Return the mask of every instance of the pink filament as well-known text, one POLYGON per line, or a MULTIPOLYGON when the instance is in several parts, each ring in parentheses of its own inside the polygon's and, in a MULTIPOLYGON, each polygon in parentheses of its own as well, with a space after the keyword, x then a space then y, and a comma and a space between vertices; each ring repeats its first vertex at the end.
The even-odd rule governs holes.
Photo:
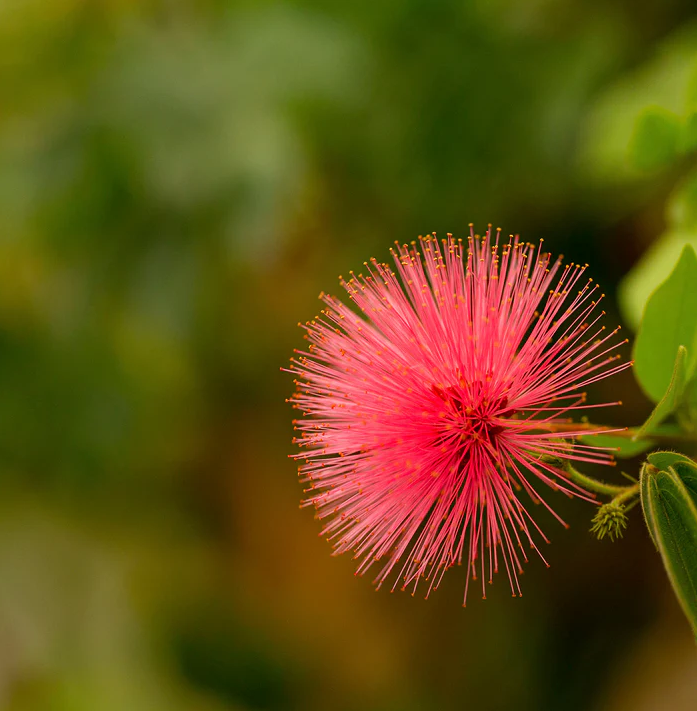
POLYGON ((551 261, 549 254, 514 237, 500 246, 500 231, 482 237, 471 234, 466 245, 450 236, 442 241, 430 236, 392 250, 397 271, 372 259, 366 274, 340 281, 363 316, 332 296, 321 295, 327 306, 317 319, 305 324, 310 347, 291 361, 298 389, 290 401, 305 415, 297 421, 301 481, 308 483, 306 505, 314 505, 337 554, 352 550, 361 574, 380 561, 377 587, 398 569, 395 584, 415 588, 422 577, 429 581, 428 593, 437 588, 446 569, 464 562, 467 566, 466 599, 469 580, 481 576, 482 591, 500 567, 505 568, 513 596, 521 594, 518 577, 527 558, 526 545, 541 554, 531 533, 545 537, 519 499, 520 492, 551 510, 531 485, 535 480, 567 494, 590 498, 543 455, 587 462, 612 463, 609 451, 574 443, 574 438, 589 431, 587 426, 572 426, 567 416, 575 410, 604 405, 586 405, 584 387, 630 366, 616 363, 614 331, 606 335, 597 307, 602 297, 591 280, 581 283, 586 266, 551 261))

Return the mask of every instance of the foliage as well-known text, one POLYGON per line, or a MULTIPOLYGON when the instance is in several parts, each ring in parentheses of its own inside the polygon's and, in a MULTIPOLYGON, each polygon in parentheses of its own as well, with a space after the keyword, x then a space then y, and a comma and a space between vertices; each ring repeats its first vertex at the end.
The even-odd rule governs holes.
MULTIPOLYGON (((0 479, 2 491, 0 522, 0 705, 12 711, 95 709, 327 709, 402 709, 459 708, 463 703, 503 709, 589 708, 622 686, 625 659, 661 613, 660 585, 644 585, 652 554, 627 532, 628 565, 617 565, 608 546, 593 563, 583 558, 586 512, 563 511, 572 528, 553 570, 512 608, 490 603, 469 616, 453 616, 451 605, 422 605, 335 582, 341 564, 307 542, 313 525, 296 512, 300 492, 285 454, 292 434, 283 400, 291 388, 277 370, 296 343, 295 323, 316 314, 316 295, 370 253, 384 257, 388 245, 434 229, 457 233, 494 219, 533 242, 542 237, 576 262, 590 261, 611 296, 623 274, 619 297, 628 325, 637 326, 650 293, 669 276, 685 244, 697 245, 697 174, 695 170, 695 35, 690 4, 680 0, 637 12, 635 3, 537 2, 248 2, 107 2, 15 0, 0 4, 0 479)), ((693 343, 675 342, 670 358, 662 352, 660 382, 642 375, 659 402, 670 382, 679 344, 687 348, 685 389, 674 387, 648 440, 621 440, 629 456, 694 423, 693 343)), ((642 422, 650 408, 628 380, 620 389, 628 421, 642 422)))
POLYGON ((665 469, 659 469, 650 464, 643 467, 641 478, 641 499, 647 526, 663 560, 668 575, 678 599, 697 636, 697 465, 691 461, 676 461, 665 469))

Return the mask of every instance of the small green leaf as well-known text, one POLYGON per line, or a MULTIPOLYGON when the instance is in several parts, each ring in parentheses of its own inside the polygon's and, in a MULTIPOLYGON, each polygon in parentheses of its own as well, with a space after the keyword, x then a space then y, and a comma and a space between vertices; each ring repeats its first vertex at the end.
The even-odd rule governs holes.
POLYGON ((690 349, 686 375, 688 379, 692 376, 696 350, 692 348, 697 332, 697 257, 691 245, 685 245, 677 264, 668 278, 650 297, 634 344, 633 354, 635 375, 639 383, 650 399, 657 403, 663 396, 671 382, 678 347, 682 345, 690 349))
POLYGON ((599 434, 600 435, 584 435, 578 438, 580 442, 591 446, 603 448, 617 448, 618 451, 614 452, 614 456, 618 458, 630 458, 641 454, 654 446, 654 442, 650 439, 644 439, 637 441, 633 438, 617 437, 619 436, 599 434))
POLYGON ((694 492, 697 487, 697 465, 690 461, 681 461, 664 471, 648 466, 643 467, 641 475, 641 501, 648 527, 661 556, 674 591, 694 631, 697 635, 697 503, 694 498, 694 492))
POLYGON ((658 106, 652 106, 643 110, 636 119, 634 130, 629 146, 629 157, 632 164, 641 170, 652 171, 667 166, 676 158, 682 129, 680 117, 674 113, 658 106))
POLYGON ((656 451, 658 452, 653 452, 647 456, 647 461, 654 467, 659 470, 666 470, 677 463, 681 462, 685 462, 693 464, 692 460, 688 457, 677 452, 669 451, 656 451))
POLYGON ((649 417, 632 439, 636 441, 643 439, 655 432, 657 428, 677 407, 686 385, 687 367, 687 349, 681 345, 678 349, 671 380, 667 389, 649 417))
POLYGON ((626 431, 628 435, 635 429, 634 435, 624 437, 612 434, 601 434, 595 435, 591 434, 583 435, 577 438, 581 443, 597 447, 617 449, 613 456, 619 459, 627 459, 641 454, 656 446, 658 438, 673 438, 678 439, 684 437, 684 432, 678 424, 660 424, 653 428, 649 436, 639 435, 640 428, 630 428, 626 431))

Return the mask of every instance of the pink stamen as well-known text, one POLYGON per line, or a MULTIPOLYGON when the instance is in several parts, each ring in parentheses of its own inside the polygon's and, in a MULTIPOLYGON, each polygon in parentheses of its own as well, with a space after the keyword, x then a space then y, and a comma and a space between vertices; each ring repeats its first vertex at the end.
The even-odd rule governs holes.
POLYGON ((310 345, 290 360, 297 388, 290 402, 304 414, 296 423, 300 479, 307 485, 305 505, 313 505, 336 554, 351 551, 359 561, 357 575, 383 561, 375 582, 378 588, 397 570, 393 590, 400 584, 415 592, 420 578, 428 579, 427 597, 440 583, 446 569, 466 562, 465 600, 470 579, 481 575, 482 595, 497 570, 505 567, 513 596, 521 595, 518 577, 526 560, 524 542, 542 556, 531 534, 548 541, 519 498, 521 491, 564 523, 531 485, 534 480, 563 493, 591 500, 591 496, 542 459, 545 455, 584 462, 612 463, 611 448, 576 444, 574 438, 584 434, 617 430, 573 426, 567 418, 572 411, 620 403, 587 404, 583 387, 631 366, 616 363, 616 331, 605 334, 595 284, 578 285, 587 266, 552 262, 549 254, 514 237, 503 243, 491 227, 482 238, 471 232, 466 244, 449 236, 440 242, 434 235, 391 249, 396 268, 370 260, 365 274, 340 281, 363 316, 330 295, 320 295, 326 305, 318 318, 303 325, 310 345))

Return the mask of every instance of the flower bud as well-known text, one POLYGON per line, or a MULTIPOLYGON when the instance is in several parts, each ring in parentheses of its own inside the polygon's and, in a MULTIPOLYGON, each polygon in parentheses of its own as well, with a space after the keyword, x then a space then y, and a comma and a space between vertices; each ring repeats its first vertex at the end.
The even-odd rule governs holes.
POLYGON ((607 536, 612 541, 622 537, 624 530, 627 527, 628 521, 625 511, 625 506, 611 502, 601 506, 593 519, 593 525, 590 530, 600 540, 607 536))
POLYGON ((697 626, 697 464, 683 456, 670 453, 661 453, 663 461, 656 455, 651 463, 646 463, 642 469, 640 481, 641 499, 646 522, 654 542, 662 558, 668 576, 678 599, 696 634, 697 626), (659 465, 671 463, 665 469, 660 469, 653 462, 659 465))

